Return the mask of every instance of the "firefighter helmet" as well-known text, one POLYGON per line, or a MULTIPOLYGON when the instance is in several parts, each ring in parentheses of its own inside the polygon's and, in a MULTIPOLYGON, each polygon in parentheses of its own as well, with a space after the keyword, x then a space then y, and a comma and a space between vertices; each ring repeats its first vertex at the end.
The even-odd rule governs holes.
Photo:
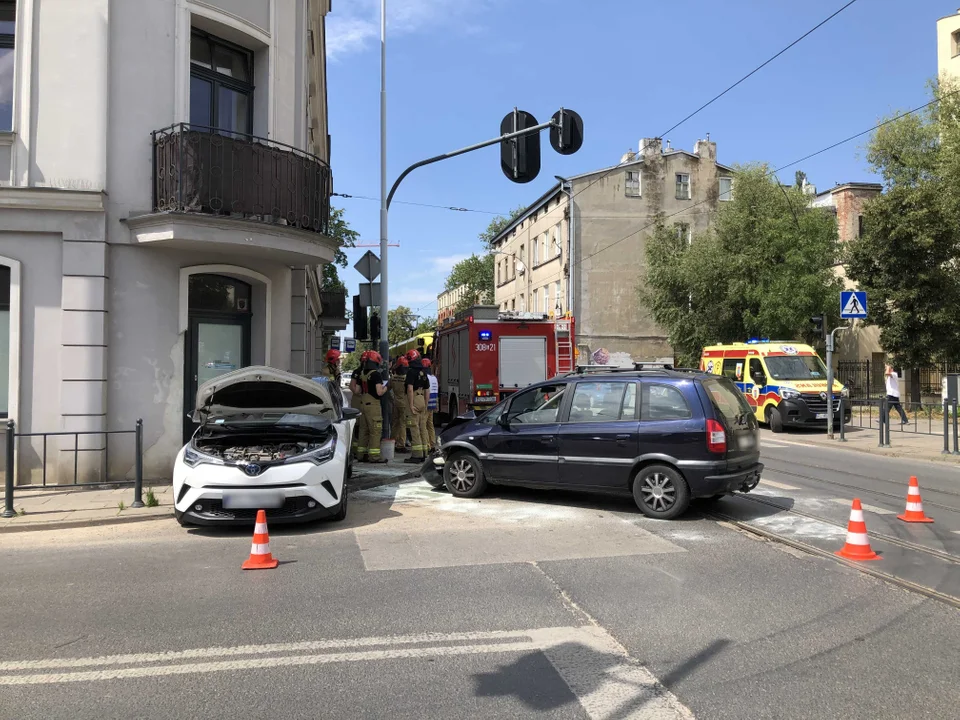
POLYGON ((400 368, 402 367, 404 368, 409 367, 409 362, 405 356, 401 356, 396 359, 396 367, 400 368))
POLYGON ((341 354, 339 350, 335 349, 329 349, 326 355, 326 361, 331 364, 339 362, 341 354))
POLYGON ((411 348, 406 354, 406 359, 412 363, 420 360, 421 354, 416 350, 411 348))
POLYGON ((376 364, 379 365, 382 363, 382 358, 380 354, 376 351, 371 350, 367 352, 367 360, 376 364))
POLYGON ((422 367, 425 368, 430 368, 431 366, 431 362, 429 358, 424 358, 422 361, 422 367))

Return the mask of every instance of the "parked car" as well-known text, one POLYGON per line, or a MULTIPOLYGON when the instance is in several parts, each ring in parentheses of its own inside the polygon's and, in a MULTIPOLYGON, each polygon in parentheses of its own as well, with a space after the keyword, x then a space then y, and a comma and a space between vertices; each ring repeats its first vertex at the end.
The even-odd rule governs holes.
POLYGON ((439 450, 423 463, 423 475, 434 488, 443 485, 456 497, 477 498, 492 484, 630 494, 645 516, 668 520, 683 514, 693 498, 717 498, 736 491, 748 492, 757 486, 763 466, 759 461, 759 426, 751 407, 731 379, 705 373, 664 368, 651 370, 601 371, 583 370, 531 386, 477 417, 468 415, 453 421, 438 438, 439 450))
POLYGON ((258 509, 265 509, 269 523, 303 522, 322 518, 345 519, 347 511, 346 479, 352 472, 351 447, 353 427, 360 412, 336 402, 328 383, 321 383, 269 367, 249 367, 216 377, 199 387, 193 419, 200 427, 176 457, 173 478, 176 519, 183 525, 253 524, 258 509))

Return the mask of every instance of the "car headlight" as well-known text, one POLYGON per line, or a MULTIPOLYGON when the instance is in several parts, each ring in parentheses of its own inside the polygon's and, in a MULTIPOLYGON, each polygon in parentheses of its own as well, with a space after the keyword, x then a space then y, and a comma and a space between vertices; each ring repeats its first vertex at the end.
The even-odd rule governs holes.
POLYGON ((305 453, 287 458, 283 464, 288 464, 304 462, 310 462, 316 465, 321 465, 332 459, 335 455, 337 443, 337 438, 334 436, 320 447, 305 453))
POLYGON ((200 464, 206 464, 223 465, 223 460, 198 451, 191 446, 187 446, 184 451, 183 460, 186 465, 193 468, 200 464))
POLYGON ((780 388, 780 396, 784 399, 796 399, 800 398, 801 394, 800 392, 794 389, 790 388, 780 388))

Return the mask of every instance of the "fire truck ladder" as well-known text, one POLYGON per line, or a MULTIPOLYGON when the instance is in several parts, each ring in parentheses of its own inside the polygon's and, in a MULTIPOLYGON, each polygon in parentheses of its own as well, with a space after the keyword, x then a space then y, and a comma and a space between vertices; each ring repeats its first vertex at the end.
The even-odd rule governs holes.
POLYGON ((570 323, 558 320, 555 325, 556 329, 556 340, 555 344, 556 352, 556 361, 557 375, 574 372, 575 367, 574 351, 571 339, 570 327, 570 323))

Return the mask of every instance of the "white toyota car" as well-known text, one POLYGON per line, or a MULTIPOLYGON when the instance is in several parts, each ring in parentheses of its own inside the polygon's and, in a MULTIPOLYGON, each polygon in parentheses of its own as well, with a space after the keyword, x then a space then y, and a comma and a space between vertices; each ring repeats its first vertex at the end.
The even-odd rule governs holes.
POLYGON ((176 455, 173 478, 176 518, 181 525, 253 524, 258 509, 265 509, 270 524, 304 522, 322 518, 341 520, 346 517, 348 496, 345 482, 352 472, 351 443, 358 410, 340 405, 327 384, 268 367, 248 367, 216 377, 199 387, 193 420, 201 425, 188 444, 176 455))

